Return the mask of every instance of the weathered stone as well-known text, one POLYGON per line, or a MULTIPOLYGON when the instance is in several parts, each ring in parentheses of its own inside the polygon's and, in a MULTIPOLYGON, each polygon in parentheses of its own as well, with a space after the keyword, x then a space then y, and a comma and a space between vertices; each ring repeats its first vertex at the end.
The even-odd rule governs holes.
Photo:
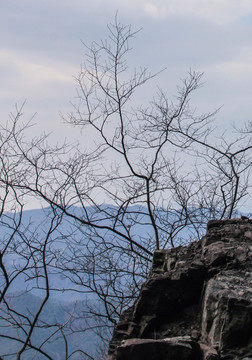
POLYGON ((199 331, 197 330, 192 330, 191 335, 191 339, 197 341, 200 339, 201 335, 199 331))
POLYGON ((252 335, 252 274, 248 277, 242 272, 239 273, 235 270, 230 270, 216 275, 213 279, 209 280, 205 291, 205 295, 203 303, 202 326, 202 336, 205 341, 213 347, 222 350, 229 348, 246 345, 252 335))
POLYGON ((252 352, 252 220, 246 218, 215 221, 208 222, 207 232, 201 241, 193 242, 189 246, 166 250, 155 251, 150 277, 143 286, 138 298, 134 305, 124 313, 115 329, 113 337, 110 344, 108 360, 141 359, 160 360, 164 359, 217 360, 250 360, 252 352))
POLYGON ((219 360, 220 358, 216 350, 204 344, 200 344, 200 348, 202 353, 202 360, 219 360))
POLYGON ((252 231, 249 230, 244 233, 244 237, 250 240, 252 240, 252 231))
MULTIPOLYGON (((121 346, 118 347, 117 352, 117 360, 152 360, 156 359, 161 360, 191 360, 192 358, 193 348, 189 340, 181 338, 172 338, 170 339, 157 340, 151 339, 132 339, 124 341, 121 346)), ((200 349, 197 357, 194 357, 194 360, 200 360, 200 349)))

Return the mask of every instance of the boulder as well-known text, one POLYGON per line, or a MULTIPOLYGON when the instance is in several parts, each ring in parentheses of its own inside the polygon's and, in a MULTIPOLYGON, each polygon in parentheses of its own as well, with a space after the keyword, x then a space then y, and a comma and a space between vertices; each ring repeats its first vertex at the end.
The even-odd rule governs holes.
MULTIPOLYGON (((192 347, 189 340, 168 338, 168 339, 159 340, 149 339, 132 339, 124 341, 117 349, 117 360, 151 360, 155 359, 164 360, 190 360, 192 355, 192 347)), ((198 358, 194 360, 200 360, 199 356, 198 358)))
POLYGON ((193 242, 188 246, 156 251, 153 258, 153 263, 149 278, 143 286, 134 305, 123 314, 116 327, 110 345, 107 359, 113 360, 136 359, 156 359, 225 360, 247 360, 252 358, 252 221, 246 218, 208 222, 206 235, 199 241, 193 242))

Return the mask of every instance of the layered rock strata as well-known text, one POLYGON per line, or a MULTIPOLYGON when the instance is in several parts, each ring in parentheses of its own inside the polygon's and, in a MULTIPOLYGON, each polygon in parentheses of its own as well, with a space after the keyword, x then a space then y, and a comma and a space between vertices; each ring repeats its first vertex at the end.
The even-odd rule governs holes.
POLYGON ((107 360, 156 360, 239 360, 252 360, 252 220, 246 219, 233 219, 222 221, 209 221, 206 235, 199 241, 192 243, 188 246, 156 251, 153 260, 153 264, 149 278, 143 286, 138 298, 132 307, 124 312, 115 330, 110 345, 107 360))

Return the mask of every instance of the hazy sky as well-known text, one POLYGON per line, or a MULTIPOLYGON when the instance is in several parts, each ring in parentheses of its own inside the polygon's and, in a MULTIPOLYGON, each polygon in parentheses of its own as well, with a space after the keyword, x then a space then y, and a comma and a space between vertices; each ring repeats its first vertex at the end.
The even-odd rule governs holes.
MULTIPOLYGON (((85 57, 85 50, 81 41, 89 43, 93 40, 99 40, 107 36, 106 23, 113 21, 116 11, 121 22, 132 25, 134 29, 143 28, 132 45, 135 64, 145 66, 154 72, 166 67, 168 69, 150 85, 154 93, 157 85, 161 85, 171 96, 175 91, 176 85, 190 68, 199 71, 204 71, 205 86, 199 90, 195 100, 200 109, 208 111, 220 106, 224 105, 218 117, 218 124, 223 128, 228 123, 236 121, 243 122, 252 118, 252 0, 104 0, 0 0, 0 97, 1 105, 0 110, 1 122, 5 122, 16 103, 20 104, 26 99, 25 113, 28 118, 32 113, 37 112, 36 119, 38 130, 43 129, 50 131, 55 129, 63 134, 67 134, 66 128, 60 125, 60 111, 64 113, 71 109, 70 101, 74 98, 75 92, 74 77, 78 72, 85 57)), ((143 99, 151 92, 146 90, 142 95, 143 99)))

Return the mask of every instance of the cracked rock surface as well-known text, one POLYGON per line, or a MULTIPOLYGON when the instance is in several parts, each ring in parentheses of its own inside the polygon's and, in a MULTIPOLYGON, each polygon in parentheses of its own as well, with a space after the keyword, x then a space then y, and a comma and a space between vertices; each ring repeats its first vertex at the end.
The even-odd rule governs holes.
POLYGON ((231 219, 230 220, 210 221, 207 228, 207 233, 200 241, 194 242, 186 247, 180 247, 167 250, 159 250, 155 252, 150 277, 143 286, 138 298, 132 307, 125 311, 115 329, 110 345, 107 360, 145 359, 172 360, 252 360, 252 219, 231 219))

